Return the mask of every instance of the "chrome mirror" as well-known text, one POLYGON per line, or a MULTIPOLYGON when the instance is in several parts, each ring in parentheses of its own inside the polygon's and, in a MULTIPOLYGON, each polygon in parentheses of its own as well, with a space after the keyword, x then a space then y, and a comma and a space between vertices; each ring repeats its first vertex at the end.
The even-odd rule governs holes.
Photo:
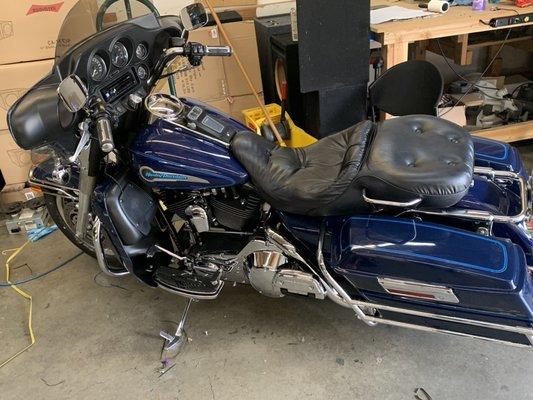
POLYGON ((70 75, 61 82, 58 87, 57 92, 60 98, 67 110, 74 113, 82 109, 85 105, 88 99, 88 91, 85 85, 78 76, 74 75, 70 75))
POLYGON ((207 13, 204 7, 201 3, 195 3, 187 6, 182 9, 180 13, 180 17, 185 30, 190 31, 200 28, 206 25, 208 21, 207 13))

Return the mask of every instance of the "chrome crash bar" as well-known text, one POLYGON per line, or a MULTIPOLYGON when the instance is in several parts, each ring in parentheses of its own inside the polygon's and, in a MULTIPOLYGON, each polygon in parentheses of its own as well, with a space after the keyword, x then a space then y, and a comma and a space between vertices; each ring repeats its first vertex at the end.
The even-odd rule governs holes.
POLYGON ((30 171, 28 180, 31 186, 35 186, 52 191, 54 194, 73 200, 78 201, 79 190, 74 188, 73 188, 50 181, 46 181, 35 178, 34 174, 35 166, 30 171))
POLYGON ((325 233, 325 224, 323 223, 320 229, 320 233, 317 254, 317 259, 320 270, 327 282, 325 285, 326 291, 331 299, 345 307, 353 309, 357 317, 369 326, 374 326, 380 324, 389 325, 413 329, 428 332, 449 334, 457 336, 473 338, 510 345, 518 347, 525 347, 529 348, 533 346, 533 328, 529 327, 516 326, 512 326, 439 314, 402 308, 353 299, 345 291, 335 280, 328 271, 324 259, 322 251, 325 233), (418 317, 444 321, 466 325, 520 334, 524 335, 530 341, 531 345, 522 344, 513 342, 443 329, 411 323, 397 321, 379 317, 374 315, 368 315, 369 312, 376 314, 378 310, 387 311, 402 314, 410 315, 418 317), (331 291, 337 292, 337 299, 331 297, 331 291), (328 291, 328 284, 331 285, 328 291))
POLYGON ((530 207, 530 194, 531 188, 529 183, 521 176, 515 172, 507 171, 495 170, 491 168, 481 167, 474 167, 474 174, 484 176, 493 181, 514 181, 518 182, 520 190, 520 195, 521 207, 519 213, 511 216, 505 215, 497 215, 485 211, 477 210, 449 209, 436 211, 411 209, 410 212, 415 212, 421 214, 435 215, 448 217, 452 217, 490 222, 505 223, 521 223, 528 216, 530 207))

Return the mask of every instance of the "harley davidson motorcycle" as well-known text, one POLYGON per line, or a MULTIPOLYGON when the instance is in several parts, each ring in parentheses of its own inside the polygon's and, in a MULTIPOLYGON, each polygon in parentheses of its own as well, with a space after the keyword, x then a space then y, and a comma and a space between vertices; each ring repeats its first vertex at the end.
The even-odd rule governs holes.
MULTIPOLYGON (((162 333, 168 351, 183 343, 185 323, 191 300, 216 300, 226 282, 248 283, 262 295, 276 297, 295 295, 317 300, 328 299, 353 311, 358 319, 371 326, 383 324, 470 337, 521 346, 533 345, 533 240, 527 229, 531 206, 531 186, 517 150, 505 143, 470 136, 465 130, 440 118, 418 115, 397 118, 380 123, 365 121, 303 148, 282 147, 262 137, 234 119, 201 102, 154 91, 155 83, 166 75, 167 68, 178 56, 197 67, 204 57, 231 55, 230 47, 214 47, 188 41, 188 31, 204 24, 207 16, 200 4, 185 8, 179 17, 149 14, 125 21, 84 38, 57 57, 52 71, 15 103, 8 113, 8 124, 16 142, 24 149, 48 148, 53 156, 33 168, 29 182, 44 189, 48 211, 65 235, 88 254, 94 255, 102 271, 113 276, 132 274, 144 283, 190 299, 175 334, 162 333)), ((79 23, 67 17, 64 29, 79 23)))

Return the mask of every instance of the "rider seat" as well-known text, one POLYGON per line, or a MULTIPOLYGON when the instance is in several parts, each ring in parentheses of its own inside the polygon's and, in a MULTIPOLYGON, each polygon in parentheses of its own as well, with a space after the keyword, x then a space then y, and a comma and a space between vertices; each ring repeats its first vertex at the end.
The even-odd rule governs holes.
POLYGON ((310 216, 326 216, 355 214, 368 212, 377 204, 401 207, 432 209, 446 208, 454 205, 466 194, 472 182, 474 153, 472 141, 468 132, 453 123, 430 116, 417 115, 396 118, 377 124, 366 121, 320 140, 314 144, 303 148, 293 148, 281 147, 257 135, 246 132, 236 133, 231 144, 231 151, 248 172, 252 181, 263 198, 275 208, 281 211, 310 216))

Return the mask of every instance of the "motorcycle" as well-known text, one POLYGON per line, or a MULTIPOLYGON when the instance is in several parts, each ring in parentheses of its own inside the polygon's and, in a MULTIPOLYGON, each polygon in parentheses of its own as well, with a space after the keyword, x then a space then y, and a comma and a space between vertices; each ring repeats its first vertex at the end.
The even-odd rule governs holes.
MULTIPOLYGON (((418 115, 397 118, 379 123, 364 121, 303 148, 282 147, 262 137, 234 119, 201 102, 154 91, 155 84, 178 56, 197 67, 206 56, 231 56, 231 48, 188 42, 188 32, 205 24, 206 12, 199 4, 186 7, 179 16, 157 16, 152 13, 122 22, 89 36, 63 50, 50 73, 26 93, 9 110, 8 123, 16 143, 24 149, 48 149, 53 155, 33 168, 29 181, 43 190, 50 215, 70 241, 95 257, 101 270, 112 277, 132 274, 145 284, 189 299, 175 335, 162 332, 168 352, 181 347, 184 341, 184 328, 191 301, 216 299, 226 282, 249 284, 262 295, 276 297, 294 295, 319 300, 327 299, 352 310, 358 319, 371 326, 383 324, 529 347, 533 344, 533 240, 527 228, 531 207, 531 183, 516 149, 505 143, 471 136, 460 127, 435 117, 418 115)), ((74 22, 66 17, 65 30, 74 22)))

